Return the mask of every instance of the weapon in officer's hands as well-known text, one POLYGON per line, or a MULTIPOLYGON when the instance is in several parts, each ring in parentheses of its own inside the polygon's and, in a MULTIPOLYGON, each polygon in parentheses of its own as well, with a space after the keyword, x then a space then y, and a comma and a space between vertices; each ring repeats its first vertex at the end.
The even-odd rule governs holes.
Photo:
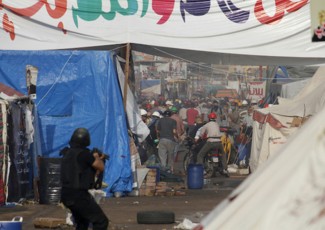
MULTIPOLYGON (((94 185, 94 188, 97 189, 101 189, 102 187, 103 176, 103 172, 104 171, 100 172, 97 178, 97 180, 94 185)), ((104 154, 104 158, 103 159, 105 165, 105 161, 108 160, 109 160, 109 155, 105 155, 104 153, 102 153, 102 151, 97 148, 94 148, 92 152, 92 153, 96 153, 97 152, 100 158, 103 154, 104 154)))
POLYGON ((103 154, 104 154, 104 158, 103 157, 104 162, 104 164, 107 159, 108 161, 110 157, 108 156, 110 155, 105 155, 103 152, 102 154, 102 151, 100 149, 96 148, 94 148, 92 152, 92 153, 96 153, 97 152, 100 158, 103 154))

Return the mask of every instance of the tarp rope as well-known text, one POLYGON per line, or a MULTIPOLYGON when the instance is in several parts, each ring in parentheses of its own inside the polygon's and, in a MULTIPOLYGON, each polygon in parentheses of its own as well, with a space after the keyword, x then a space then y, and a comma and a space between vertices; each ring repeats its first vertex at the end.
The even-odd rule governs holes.
POLYGON ((43 97, 38 103, 36 106, 38 106, 42 100, 46 97, 51 90, 56 84, 60 78, 62 74, 62 73, 66 66, 69 61, 72 57, 76 51, 75 49, 72 54, 71 54, 69 58, 66 62, 62 69, 61 70, 60 74, 59 76, 51 87, 43 97))
MULTIPOLYGON (((36 106, 38 106, 40 103, 48 94, 56 84, 60 78, 63 72, 63 71, 70 60, 74 54, 77 50, 74 50, 70 57, 69 58, 66 62, 62 69, 61 70, 60 74, 59 76, 51 87, 43 97, 37 104, 36 106)), ((107 51, 111 51, 125 47, 127 46, 125 45, 123 46, 121 46, 107 51)))

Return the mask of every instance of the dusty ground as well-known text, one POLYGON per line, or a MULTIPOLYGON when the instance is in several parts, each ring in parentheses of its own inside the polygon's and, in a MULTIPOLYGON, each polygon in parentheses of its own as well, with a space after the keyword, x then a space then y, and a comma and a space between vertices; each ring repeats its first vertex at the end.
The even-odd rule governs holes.
MULTIPOLYGON (((156 210, 167 211, 171 211, 175 212, 176 218, 176 222, 180 222, 185 218, 189 219, 193 222, 198 222, 203 218, 197 218, 195 214, 200 213, 206 215, 228 195, 234 189, 247 177, 244 176, 232 174, 230 178, 225 178, 218 175, 210 180, 210 183, 206 184, 203 190, 181 190, 186 192, 186 196, 160 197, 134 197, 112 198, 105 198, 101 200, 100 205, 110 220, 121 229, 139 229, 154 230, 171 229, 178 224, 177 223, 168 225, 141 225, 137 223, 136 216, 138 211, 152 211, 156 210)), ((0 208, 0 220, 10 220, 16 216, 21 216, 24 218, 23 225, 23 229, 34 229, 33 220, 38 217, 66 218, 66 211, 62 210, 62 208, 54 205, 41 205, 35 204, 19 207, 19 206, 11 208, 0 208)), ((181 163, 183 158, 183 154, 178 159, 176 169, 181 170, 181 163)), ((168 185, 173 186, 170 182, 168 185)))

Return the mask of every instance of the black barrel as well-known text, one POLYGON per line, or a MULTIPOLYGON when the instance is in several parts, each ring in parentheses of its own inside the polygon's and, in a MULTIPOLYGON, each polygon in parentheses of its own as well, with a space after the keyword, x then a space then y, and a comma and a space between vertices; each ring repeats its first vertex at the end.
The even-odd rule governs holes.
POLYGON ((40 161, 40 188, 39 192, 40 200, 39 204, 58 204, 60 200, 61 196, 61 191, 62 187, 60 177, 61 162, 61 158, 46 158, 42 157, 40 161))

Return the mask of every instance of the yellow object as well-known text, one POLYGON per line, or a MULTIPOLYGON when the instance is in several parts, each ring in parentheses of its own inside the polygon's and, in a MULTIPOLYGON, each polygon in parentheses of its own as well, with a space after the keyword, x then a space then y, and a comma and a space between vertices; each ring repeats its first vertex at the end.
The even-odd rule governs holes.
POLYGON ((176 98, 175 102, 179 102, 178 98, 177 100, 176 98))
POLYGON ((223 147, 224 149, 224 151, 227 156, 227 164, 228 164, 231 153, 231 144, 230 139, 225 136, 222 136, 221 138, 223 147))
POLYGON ((235 99, 234 102, 239 103, 239 100, 237 99, 235 99))
POLYGON ((238 106, 242 106, 242 102, 240 102, 239 101, 238 106))

